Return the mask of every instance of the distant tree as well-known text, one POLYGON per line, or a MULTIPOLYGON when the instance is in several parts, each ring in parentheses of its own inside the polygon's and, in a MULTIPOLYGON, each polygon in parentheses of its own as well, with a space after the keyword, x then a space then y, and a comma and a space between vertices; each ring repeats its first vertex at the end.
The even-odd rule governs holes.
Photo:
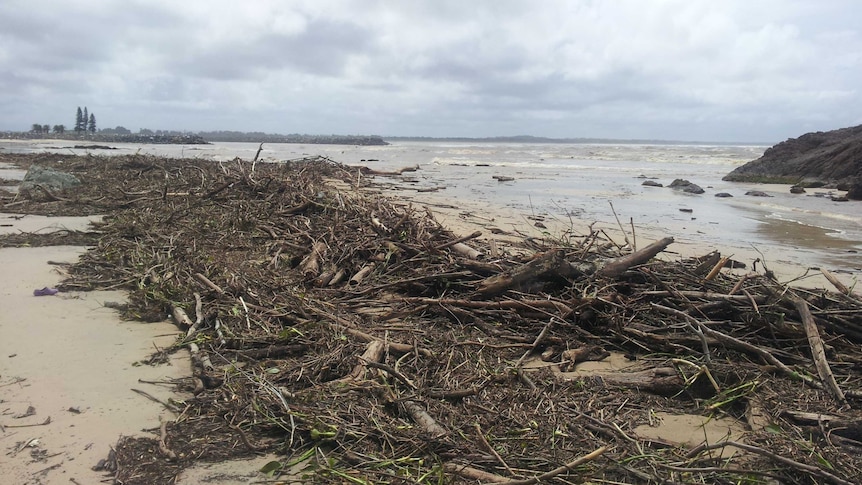
POLYGON ((31 131, 38 134, 42 132, 42 125, 37 123, 38 124, 33 124, 31 128, 31 131))
POLYGON ((50 133, 50 126, 46 124, 44 125, 42 125, 42 129, 41 131, 46 134, 50 133))
POLYGON ((139 130, 139 134, 142 135, 149 136, 154 135, 154 132, 152 130, 144 128, 142 128, 139 130))
POLYGON ((61 134, 65 133, 65 126, 61 124, 59 125, 54 125, 53 128, 54 133, 61 134))
POLYGON ((84 116, 80 106, 77 109, 76 120, 74 130, 75 132, 79 132, 83 131, 84 120, 84 116))
POLYGON ((130 135, 131 131, 128 129, 122 126, 118 126, 114 129, 117 134, 126 135, 130 135))
POLYGON ((85 106, 83 110, 82 117, 81 127, 81 131, 86 133, 87 130, 89 117, 88 112, 88 108, 85 106))
POLYGON ((94 114, 91 113, 89 116, 89 119, 87 128, 90 133, 95 133, 96 131, 96 120, 94 114))

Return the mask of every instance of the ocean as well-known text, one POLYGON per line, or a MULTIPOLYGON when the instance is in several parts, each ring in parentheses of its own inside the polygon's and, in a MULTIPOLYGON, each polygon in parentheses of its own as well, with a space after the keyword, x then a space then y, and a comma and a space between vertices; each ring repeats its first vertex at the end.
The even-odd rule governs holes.
MULTIPOLYGON (((760 156, 768 146, 679 144, 557 144, 430 142, 396 142, 386 146, 350 146, 286 144, 263 144, 262 161, 278 161, 321 155, 348 165, 362 165, 379 171, 418 166, 418 170, 395 177, 378 177, 392 194, 416 202, 463 208, 464 212, 492 219, 499 213, 518 214, 523 225, 532 226, 539 216, 548 228, 569 226, 581 232, 591 223, 598 228, 634 230, 638 242, 644 245, 649 239, 673 235, 681 254, 716 249, 743 262, 756 258, 791 269, 781 273, 790 279, 824 268, 844 275, 845 284, 852 284, 862 273, 862 202, 836 202, 830 198, 844 193, 827 189, 808 189, 806 194, 789 194, 789 186, 725 182, 720 179, 734 168, 760 156), (666 188, 676 178, 687 179, 706 190, 700 196, 666 188), (770 197, 744 195, 751 190, 765 191, 770 197), (642 186, 644 180, 651 180, 665 187, 642 186), (714 197, 719 192, 731 193, 731 198, 714 197), (498 181, 495 176, 513 179, 498 181)), ((251 161, 259 147, 253 143, 216 143, 196 146, 111 144, 116 150, 89 150, 92 154, 125 154, 138 153, 228 161, 237 157, 251 161)), ((3 142, 3 151, 43 151, 82 154, 88 150, 71 149, 69 141, 3 142)))

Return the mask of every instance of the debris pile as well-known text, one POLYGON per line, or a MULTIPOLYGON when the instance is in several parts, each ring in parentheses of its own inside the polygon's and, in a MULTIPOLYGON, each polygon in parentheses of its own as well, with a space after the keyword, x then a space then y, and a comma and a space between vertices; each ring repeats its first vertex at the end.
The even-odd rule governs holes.
POLYGON ((96 245, 73 268, 60 290, 124 289, 131 295, 122 312, 129 319, 152 321, 171 317, 184 332, 168 352, 190 349, 194 376, 178 385, 192 392, 186 401, 164 403, 178 414, 147 438, 122 438, 105 465, 120 483, 167 483, 194 461, 218 461, 264 452, 276 456, 264 471, 272 476, 299 472, 303 480, 326 483, 566 483, 587 481, 624 483, 855 482, 862 473, 862 302, 850 289, 812 291, 782 287, 763 273, 722 271, 730 262, 716 253, 680 262, 654 258, 674 240, 666 238, 641 249, 618 244, 601 231, 499 247, 475 233, 462 238, 439 224, 427 210, 377 195, 362 170, 319 157, 281 162, 179 160, 132 156, 71 158, 48 165, 78 176, 83 185, 67 192, 31 191, 29 199, 3 202, 18 212, 106 214, 96 245), (703 423, 728 417, 741 421, 745 434, 694 444, 635 430, 661 427, 661 414, 703 416, 703 423), (582 362, 618 359, 622 368, 581 372, 582 362))

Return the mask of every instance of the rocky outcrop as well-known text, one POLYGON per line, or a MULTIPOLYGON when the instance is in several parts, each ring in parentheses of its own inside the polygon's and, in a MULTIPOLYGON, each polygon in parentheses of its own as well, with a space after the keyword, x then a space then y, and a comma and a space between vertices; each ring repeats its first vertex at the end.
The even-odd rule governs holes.
POLYGON ((856 182, 856 178, 862 178, 862 125, 825 132, 816 132, 789 139, 766 150, 761 157, 737 168, 722 179, 728 181, 799 184, 807 187, 856 182))

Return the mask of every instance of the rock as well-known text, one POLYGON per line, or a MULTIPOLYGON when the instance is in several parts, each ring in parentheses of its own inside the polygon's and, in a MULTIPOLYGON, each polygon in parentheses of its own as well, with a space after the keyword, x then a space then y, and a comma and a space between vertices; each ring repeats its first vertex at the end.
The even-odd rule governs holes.
POLYGON ((689 213, 693 213, 693 209, 687 208, 680 208, 679 210, 680 212, 689 213))
POLYGON ((846 198, 850 200, 862 200, 862 177, 850 185, 847 190, 846 198))
POLYGON ((53 191, 64 190, 81 184, 80 180, 72 174, 58 171, 54 169, 37 165, 32 165, 26 174, 20 186, 20 190, 31 190, 37 186, 41 186, 53 191))
POLYGON ((724 192, 719 193, 715 194, 715 197, 725 198, 729 198, 733 197, 730 193, 724 192))
POLYGON ((804 187, 811 187, 815 184, 837 184, 853 179, 857 174, 862 173, 862 125, 832 131, 808 133, 796 138, 792 138, 777 144, 766 150, 761 157, 737 168, 724 177, 723 180, 734 181, 797 184, 802 178, 804 187))
POLYGON ((799 194, 806 193, 805 189, 801 186, 797 185, 790 187, 790 193, 793 194, 799 194))
POLYGON ((749 191, 745 193, 745 195, 757 197, 773 197, 765 192, 753 190, 754 191, 749 191))
POLYGON ((656 182, 652 180, 645 180, 642 184, 643 186, 654 187, 663 187, 663 184, 656 182))
POLYGON ((688 193, 699 194, 704 193, 704 190, 699 186, 687 180, 683 179, 675 179, 668 187, 672 188, 676 190, 681 190, 688 193))
POLYGON ((831 201, 836 202, 848 202, 849 200, 850 199, 846 196, 832 196, 831 199, 831 201))

